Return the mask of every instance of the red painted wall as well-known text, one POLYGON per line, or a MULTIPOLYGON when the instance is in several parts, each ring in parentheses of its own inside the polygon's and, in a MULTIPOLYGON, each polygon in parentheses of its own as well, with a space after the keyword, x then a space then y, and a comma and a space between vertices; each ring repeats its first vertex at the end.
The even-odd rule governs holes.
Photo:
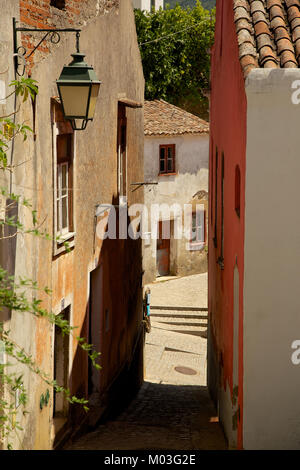
MULTIPOLYGON (((238 56, 238 47, 234 21, 233 0, 217 0, 217 15, 215 39, 212 56, 211 84, 212 82, 211 109, 210 174, 209 257, 209 292, 210 340, 219 369, 218 375, 219 387, 225 388, 227 381, 232 395, 233 381, 233 289, 234 269, 237 258, 240 284, 239 301, 240 312, 239 321, 239 401, 241 416, 238 428, 238 446, 242 448, 243 360, 242 351, 243 343, 243 283, 244 261, 244 208, 246 133, 246 115, 247 107, 244 80, 238 56), (224 268, 223 271, 217 262, 221 249, 221 172, 222 152, 225 160, 224 175, 224 268), (239 218, 235 210, 235 166, 239 164, 241 175, 241 212, 239 218), (216 248, 213 240, 215 233, 215 182, 216 178, 215 159, 216 148, 218 150, 217 213, 217 219, 216 248)), ((215 366, 209 363, 208 368, 215 366)))

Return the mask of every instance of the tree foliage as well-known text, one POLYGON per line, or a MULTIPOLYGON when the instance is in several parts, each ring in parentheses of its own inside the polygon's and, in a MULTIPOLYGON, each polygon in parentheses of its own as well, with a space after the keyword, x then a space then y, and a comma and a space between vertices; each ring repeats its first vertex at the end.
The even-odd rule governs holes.
MULTIPOLYGON (((196 0, 166 0, 165 3, 171 7, 172 8, 173 8, 178 4, 183 8, 188 8, 188 7, 192 8, 196 5, 196 0)), ((211 9, 215 7, 216 5, 216 0, 200 0, 203 7, 207 9, 211 9)))
POLYGON ((145 98, 149 100, 162 99, 178 105, 185 103, 184 108, 195 113, 195 104, 199 105, 197 114, 203 114, 203 109, 207 112, 208 102, 204 92, 209 88, 210 66, 210 56, 209 51, 214 39, 215 11, 210 12, 204 9, 198 0, 194 9, 183 9, 178 5, 173 9, 160 10, 150 13, 135 9, 136 27, 143 65, 145 80, 145 98))

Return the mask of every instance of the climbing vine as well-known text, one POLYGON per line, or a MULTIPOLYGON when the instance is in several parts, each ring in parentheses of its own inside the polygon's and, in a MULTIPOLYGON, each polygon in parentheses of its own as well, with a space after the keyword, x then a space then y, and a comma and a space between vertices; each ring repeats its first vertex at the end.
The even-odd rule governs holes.
MULTIPOLYGON (((77 340, 78 344, 87 354, 95 368, 101 369, 97 361, 100 354, 93 350, 93 346, 87 343, 85 339, 75 334, 76 327, 72 327, 62 315, 56 315, 43 308, 42 297, 51 295, 50 289, 46 287, 39 287, 36 281, 31 279, 12 276, 0 265, 0 428, 0 444, 5 445, 8 449, 12 448, 12 436, 23 430, 19 417, 27 415, 28 393, 24 384, 24 368, 37 375, 40 379, 57 393, 63 393, 70 404, 79 404, 83 406, 84 410, 88 411, 88 401, 84 398, 79 398, 71 394, 70 390, 60 385, 41 368, 36 361, 24 348, 14 341, 9 322, 5 322, 3 315, 5 310, 27 315, 37 320, 46 319, 50 325, 57 326, 61 331, 63 335, 68 335, 77 340), (18 403, 16 407, 16 396, 18 403)), ((5 188, 1 188, 0 193, 7 203, 0 217, 0 244, 6 239, 15 237, 19 234, 39 237, 50 241, 54 238, 43 229, 43 223, 38 223, 37 212, 33 210, 31 202, 20 195, 12 193, 5 188), (31 227, 24 225, 16 215, 11 216, 12 208, 21 207, 31 212, 31 227), (4 229, 9 226, 10 232, 4 229)), ((16 117, 21 107, 6 116, 0 116, 0 172, 13 172, 17 166, 9 164, 8 154, 15 139, 19 136, 25 141, 32 130, 26 123, 16 123, 16 117)), ((23 104, 29 97, 34 101, 38 90, 36 81, 29 78, 23 78, 11 82, 12 91, 6 98, 15 95, 23 104)), ((41 406, 48 403, 50 398, 49 388, 41 398, 41 406)), ((63 242, 67 251, 69 248, 67 242, 63 242)), ((55 237, 55 241, 62 242, 59 237, 55 237)), ((22 328, 21 315, 19 327, 22 328)))

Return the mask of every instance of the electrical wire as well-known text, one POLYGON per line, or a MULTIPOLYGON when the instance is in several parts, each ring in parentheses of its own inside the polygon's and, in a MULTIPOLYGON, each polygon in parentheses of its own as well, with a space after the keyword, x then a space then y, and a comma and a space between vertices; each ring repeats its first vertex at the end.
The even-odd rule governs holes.
POLYGON ((201 21, 195 24, 194 25, 184 29, 167 35, 157 38, 153 40, 147 41, 143 43, 139 43, 139 46, 141 46, 155 42, 157 42, 163 40, 167 38, 181 33, 190 29, 194 28, 200 24, 206 21, 212 21, 212 17, 206 17, 201 21))

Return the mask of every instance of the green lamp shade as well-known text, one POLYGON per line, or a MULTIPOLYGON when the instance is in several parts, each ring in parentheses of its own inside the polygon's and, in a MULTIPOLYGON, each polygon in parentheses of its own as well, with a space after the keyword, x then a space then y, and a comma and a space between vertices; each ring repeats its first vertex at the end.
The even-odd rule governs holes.
POLYGON ((69 65, 64 67, 60 77, 57 81, 58 90, 62 105, 63 111, 65 118, 70 120, 81 119, 87 121, 93 119, 95 113, 96 103, 100 88, 101 83, 98 79, 92 67, 87 65, 83 59, 85 55, 78 53, 72 55, 73 60, 69 65))

